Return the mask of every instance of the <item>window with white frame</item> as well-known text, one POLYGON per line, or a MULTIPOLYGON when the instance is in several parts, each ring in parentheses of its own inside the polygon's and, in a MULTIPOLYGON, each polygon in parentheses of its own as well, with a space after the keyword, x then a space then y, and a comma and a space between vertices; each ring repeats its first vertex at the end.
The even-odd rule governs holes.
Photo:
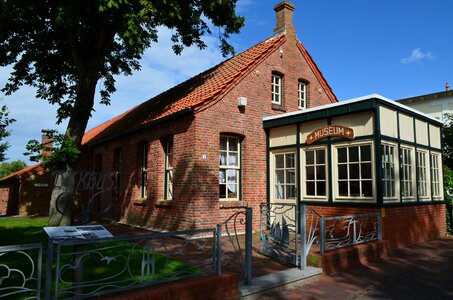
POLYGON ((240 141, 238 137, 224 135, 220 135, 220 150, 219 173, 219 198, 222 200, 239 200, 239 193, 240 161, 240 141))
POLYGON ((327 194, 327 175, 326 152, 326 148, 310 149, 304 149, 304 173, 305 183, 304 196, 320 197, 325 198, 327 194))
POLYGON ((430 156, 430 160, 432 179, 431 181, 432 185, 432 190, 433 198, 442 198, 441 176, 441 169, 440 171, 441 162, 440 164, 441 159, 441 155, 438 153, 431 153, 430 156))
POLYGON ((170 138, 166 140, 165 145, 165 180, 164 184, 165 188, 165 192, 164 199, 167 200, 172 200, 173 198, 173 140, 174 139, 170 138))
POLYGON ((395 199, 397 195, 396 194, 396 178, 395 155, 396 149, 394 145, 386 144, 381 144, 381 155, 382 171, 383 197, 387 199, 395 199))
POLYGON ((298 108, 301 109, 306 109, 307 107, 307 85, 305 82, 301 81, 299 81, 298 84, 298 108))
POLYGON ((427 156, 427 152, 425 151, 418 150, 417 153, 417 166, 418 176, 417 180, 418 186, 418 197, 422 198, 426 198, 429 197, 428 169, 427 156))
POLYGON ((337 171, 336 169, 337 181, 337 194, 338 198, 360 199, 369 200, 373 198, 373 183, 372 160, 372 146, 370 142, 369 144, 338 146, 336 147, 337 171))
POLYGON ((282 76, 281 76, 277 74, 272 74, 272 103, 275 104, 282 105, 282 76))
POLYGON ((414 198, 414 184, 415 182, 413 172, 414 171, 413 152, 412 148, 402 147, 400 149, 401 181, 401 190, 403 199, 414 198))
POLYGON ((295 152, 290 152, 288 153, 281 153, 275 154, 274 159, 274 198, 277 199, 291 200, 296 199, 296 182, 295 159, 295 152))
POLYGON ((146 198, 147 196, 147 175, 148 155, 148 144, 144 143, 140 145, 141 155, 141 165, 140 190, 140 197, 142 198, 146 198))

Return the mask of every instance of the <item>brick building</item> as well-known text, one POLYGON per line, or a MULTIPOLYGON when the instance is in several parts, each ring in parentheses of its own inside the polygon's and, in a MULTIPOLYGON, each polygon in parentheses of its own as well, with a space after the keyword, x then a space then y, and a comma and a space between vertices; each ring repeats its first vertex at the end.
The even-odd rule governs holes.
POLYGON ((87 132, 83 140, 86 157, 95 171, 118 171, 120 175, 118 179, 119 184, 112 214, 125 222, 163 229, 182 229, 211 226, 231 215, 237 208, 252 207, 257 213, 259 203, 266 201, 266 139, 262 124, 262 116, 279 114, 330 103, 338 101, 320 71, 304 47, 297 39, 292 20, 294 5, 283 2, 275 7, 277 23, 273 36, 249 49, 169 90, 107 122, 87 132))

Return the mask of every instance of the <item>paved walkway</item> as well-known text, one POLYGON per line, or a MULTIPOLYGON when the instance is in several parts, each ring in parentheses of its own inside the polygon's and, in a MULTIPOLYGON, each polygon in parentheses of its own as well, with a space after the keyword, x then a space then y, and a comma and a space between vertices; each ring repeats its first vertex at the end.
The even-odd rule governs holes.
POLYGON ((320 279, 286 290, 271 292, 261 295, 259 299, 269 300, 274 299, 280 300, 287 299, 417 299, 453 299, 453 238, 444 238, 394 251, 388 259, 366 265, 359 265, 331 275, 323 275, 320 279))

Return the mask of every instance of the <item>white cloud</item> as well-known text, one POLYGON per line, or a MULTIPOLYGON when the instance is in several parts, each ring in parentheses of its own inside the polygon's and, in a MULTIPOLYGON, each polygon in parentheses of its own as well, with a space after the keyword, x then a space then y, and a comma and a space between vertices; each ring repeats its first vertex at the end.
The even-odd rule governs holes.
POLYGON ((415 48, 417 49, 412 50, 411 55, 407 57, 401 59, 401 61, 403 64, 407 64, 417 62, 423 60, 431 60, 435 59, 434 55, 430 52, 424 52, 419 48, 415 48))

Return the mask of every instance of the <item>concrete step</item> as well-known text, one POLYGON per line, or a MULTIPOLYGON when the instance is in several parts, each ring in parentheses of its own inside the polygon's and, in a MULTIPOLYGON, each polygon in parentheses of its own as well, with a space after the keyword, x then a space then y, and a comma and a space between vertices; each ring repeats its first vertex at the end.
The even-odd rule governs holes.
POLYGON ((309 282, 319 278, 322 273, 322 269, 310 266, 303 270, 295 268, 285 270, 258 277, 252 279, 252 285, 247 286, 242 283, 239 284, 239 290, 241 299, 251 300, 252 299, 258 299, 261 294, 266 292, 290 288, 294 286, 309 282))

